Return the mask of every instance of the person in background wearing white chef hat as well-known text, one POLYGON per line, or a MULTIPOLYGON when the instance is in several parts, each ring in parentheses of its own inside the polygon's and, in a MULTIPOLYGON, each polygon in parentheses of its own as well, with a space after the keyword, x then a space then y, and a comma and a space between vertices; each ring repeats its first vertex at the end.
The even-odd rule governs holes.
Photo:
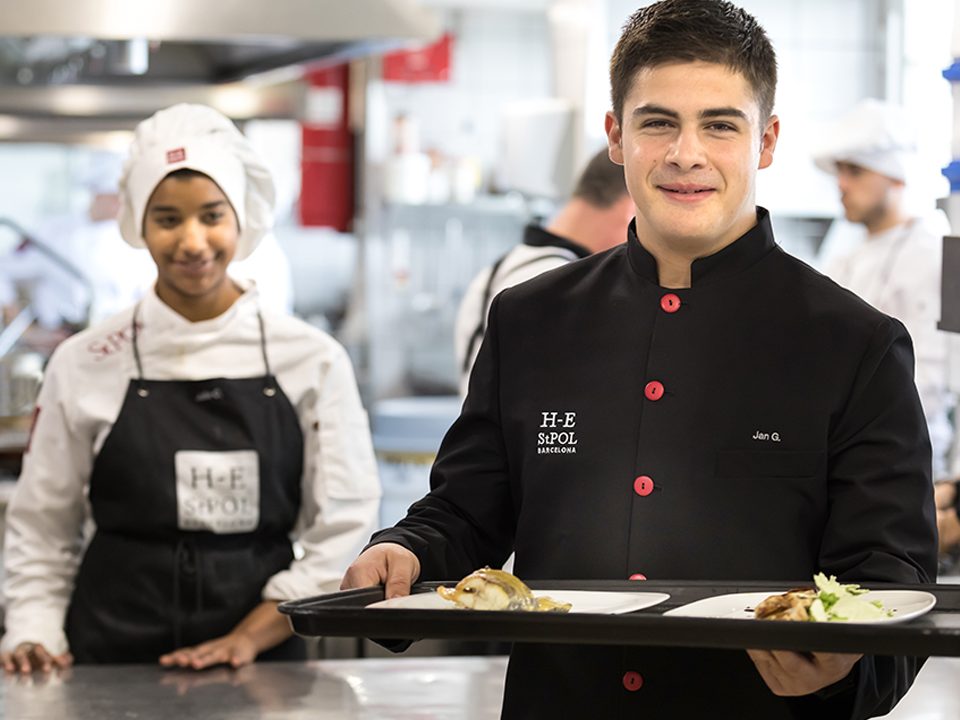
POLYGON ((341 573, 375 526, 380 492, 369 430, 347 354, 331 337, 297 319, 261 308, 255 285, 231 279, 226 269, 233 258, 248 256, 271 226, 275 187, 268 172, 234 124, 209 107, 177 104, 140 123, 122 176, 120 228, 127 243, 147 248, 157 268, 157 283, 138 305, 63 342, 51 358, 38 401, 31 441, 8 513, 5 556, 6 634, 0 644, 0 660, 7 672, 60 669, 74 662, 151 662, 198 669, 222 662, 238 667, 255 659, 304 657, 305 649, 276 607, 280 601, 337 589, 341 573), (294 556, 293 538, 303 551, 294 556))
POLYGON ((914 130, 901 107, 873 99, 865 99, 839 120, 827 133, 829 138, 813 157, 818 167, 836 177, 847 221, 863 225, 867 233, 864 241, 848 253, 825 263, 824 273, 883 312, 902 321, 912 336, 916 358, 915 378, 924 408, 933 449, 934 477, 941 480, 948 473, 947 458, 953 435, 949 416, 955 402, 947 386, 947 336, 936 328, 940 315, 941 249, 943 230, 934 224, 934 202, 930 202, 931 215, 920 217, 911 214, 905 197, 917 156, 914 130))

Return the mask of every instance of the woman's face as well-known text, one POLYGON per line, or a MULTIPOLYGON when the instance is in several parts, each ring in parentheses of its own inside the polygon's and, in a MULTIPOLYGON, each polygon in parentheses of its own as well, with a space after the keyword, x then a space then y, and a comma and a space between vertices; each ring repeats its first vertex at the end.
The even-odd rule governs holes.
POLYGON ((193 319, 198 308, 223 312, 232 301, 236 292, 225 271, 235 255, 239 234, 239 225, 235 212, 220 187, 207 176, 198 173, 166 177, 155 189, 147 205, 144 220, 144 239, 158 270, 157 292, 161 299, 186 317, 193 319))

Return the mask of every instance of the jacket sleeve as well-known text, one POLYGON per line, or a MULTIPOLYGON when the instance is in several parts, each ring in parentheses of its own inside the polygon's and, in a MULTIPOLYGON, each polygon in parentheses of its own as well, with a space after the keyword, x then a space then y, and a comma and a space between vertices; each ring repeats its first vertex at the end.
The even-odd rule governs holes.
MULTIPOLYGON (((931 474, 931 452, 924 415, 913 380, 913 352, 909 336, 900 322, 887 317, 876 329, 841 412, 831 428, 829 467, 829 516, 820 551, 820 565, 824 572, 835 574, 842 580, 860 582, 928 583, 936 580, 937 542, 931 474)), ((887 713, 908 690, 923 662, 915 657, 863 657, 849 691, 830 697, 829 703, 853 702, 852 718, 866 718, 887 713)))
POLYGON ((515 517, 506 452, 501 432, 499 386, 498 295, 491 308, 490 319, 469 384, 469 390, 460 415, 444 437, 431 473, 431 492, 411 507, 406 517, 395 526, 375 534, 372 543, 393 542, 403 545, 415 553, 421 564, 420 581, 458 578, 484 565, 500 567, 511 552, 515 529, 515 517))
POLYGON ((83 548, 83 526, 86 515, 85 488, 93 458, 92 443, 70 421, 68 401, 79 385, 69 377, 70 364, 62 353, 55 353, 48 364, 39 397, 28 450, 24 455, 22 471, 7 512, 4 554, 5 571, 4 592, 6 599, 6 633, 0 645, 0 651, 10 651, 22 642, 42 643, 51 653, 60 654, 68 650, 64 622, 83 548))
POLYGON ((274 600, 286 600, 336 591, 347 567, 359 552, 376 526, 381 493, 367 416, 363 408, 349 358, 343 348, 336 344, 330 363, 326 363, 312 401, 298 409, 304 440, 304 469, 301 508, 294 536, 303 552, 288 568, 272 577, 264 588, 263 598, 274 600))

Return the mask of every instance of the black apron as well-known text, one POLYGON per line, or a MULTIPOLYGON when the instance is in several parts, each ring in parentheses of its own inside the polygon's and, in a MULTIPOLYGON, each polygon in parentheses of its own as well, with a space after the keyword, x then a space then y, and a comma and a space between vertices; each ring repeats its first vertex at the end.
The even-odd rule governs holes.
MULTIPOLYGON (((289 566, 294 556, 289 536, 300 509, 304 441, 296 412, 269 370, 262 317, 258 315, 265 372, 263 377, 185 381, 145 380, 137 343, 137 310, 133 311, 132 344, 139 376, 130 381, 122 408, 92 468, 89 497, 96 530, 81 563, 66 620, 66 634, 76 662, 121 663, 153 663, 162 654, 224 635, 261 602, 261 591, 270 577, 289 566)), ((293 638, 259 658, 305 656, 301 640, 293 638)))

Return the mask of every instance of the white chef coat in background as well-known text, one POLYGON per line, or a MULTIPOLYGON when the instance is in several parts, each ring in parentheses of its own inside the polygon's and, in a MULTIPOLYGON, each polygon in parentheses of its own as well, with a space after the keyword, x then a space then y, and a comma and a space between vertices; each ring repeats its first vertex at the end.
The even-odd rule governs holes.
MULTIPOLYGON (((70 338, 57 348, 48 366, 38 402, 39 414, 7 518, 6 567, 7 634, 0 646, 8 651, 24 640, 41 641, 53 654, 65 651, 64 620, 85 537, 89 539, 91 519, 87 493, 92 464, 111 429, 136 370, 130 338, 131 309, 70 338)), ((293 536, 304 552, 289 568, 272 577, 262 592, 265 599, 284 600, 335 591, 347 566, 365 545, 377 521, 380 491, 367 417, 362 407, 350 361, 344 349, 328 335, 290 316, 264 309, 263 317, 270 368, 298 414, 304 438, 304 467, 301 508, 293 536)), ((254 377, 265 373, 257 314, 259 299, 254 284, 241 281, 246 293, 222 316, 193 324, 176 313, 150 291, 141 303, 138 341, 145 378, 157 380, 186 380, 254 377)))
POLYGON ((828 261, 824 267, 824 273, 881 311, 898 319, 905 325, 913 341, 916 360, 915 379, 923 406, 933 447, 934 477, 940 478, 950 473, 947 459, 954 435, 948 415, 956 400, 948 390, 947 347, 947 334, 937 329, 940 313, 942 230, 934 218, 914 220, 864 240, 851 251, 828 261))

